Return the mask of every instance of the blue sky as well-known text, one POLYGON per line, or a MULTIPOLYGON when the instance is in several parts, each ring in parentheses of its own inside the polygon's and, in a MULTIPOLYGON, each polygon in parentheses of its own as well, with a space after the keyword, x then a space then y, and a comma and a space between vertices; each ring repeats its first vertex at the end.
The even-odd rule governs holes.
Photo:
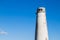
POLYGON ((36 24, 35 26, 36 22, 36 12, 37 8, 42 6, 46 8, 46 13, 48 26, 49 38, 49 40, 60 40, 59 36, 60 38, 60 0, 0 0, 0 31, 3 31, 5 33, 1 35, 0 36, 0 40, 34 40, 35 38, 34 39, 35 34, 35 30, 36 24), (6 35, 5 36, 5 34, 6 34, 6 35))

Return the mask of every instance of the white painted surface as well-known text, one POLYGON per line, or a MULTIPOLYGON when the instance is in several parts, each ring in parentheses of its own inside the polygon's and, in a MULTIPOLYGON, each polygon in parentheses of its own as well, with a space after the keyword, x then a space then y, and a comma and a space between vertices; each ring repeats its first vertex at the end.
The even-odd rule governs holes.
POLYGON ((38 24, 37 31, 37 40, 48 40, 48 36, 47 25, 45 12, 45 8, 40 8, 38 9, 43 9, 43 11, 38 13, 37 15, 38 17, 37 24, 38 22, 37 26, 38 24))

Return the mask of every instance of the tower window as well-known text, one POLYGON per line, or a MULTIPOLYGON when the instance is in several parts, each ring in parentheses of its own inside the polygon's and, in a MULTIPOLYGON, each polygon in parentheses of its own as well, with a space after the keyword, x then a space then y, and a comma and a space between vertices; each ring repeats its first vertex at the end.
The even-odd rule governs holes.
POLYGON ((40 11, 43 11, 43 9, 40 9, 40 11))
POLYGON ((47 40, 47 38, 44 39, 47 40))

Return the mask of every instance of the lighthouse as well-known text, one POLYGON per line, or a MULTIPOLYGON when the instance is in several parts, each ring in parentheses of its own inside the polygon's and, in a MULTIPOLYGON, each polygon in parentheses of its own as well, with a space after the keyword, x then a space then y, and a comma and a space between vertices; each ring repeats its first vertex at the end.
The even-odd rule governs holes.
POLYGON ((35 36, 35 40, 48 40, 48 33, 47 24, 46 15, 46 11, 44 7, 40 7, 37 9, 36 18, 36 31, 35 36))

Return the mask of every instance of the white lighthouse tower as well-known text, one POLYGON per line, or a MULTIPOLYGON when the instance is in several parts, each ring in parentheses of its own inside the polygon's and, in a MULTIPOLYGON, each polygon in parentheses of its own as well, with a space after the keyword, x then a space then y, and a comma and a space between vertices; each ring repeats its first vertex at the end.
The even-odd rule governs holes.
POLYGON ((48 34, 47 25, 46 16, 46 12, 44 7, 39 7, 41 8, 38 8, 36 16, 37 20, 36 23, 37 21, 36 26, 36 33, 35 40, 48 40, 48 34))

